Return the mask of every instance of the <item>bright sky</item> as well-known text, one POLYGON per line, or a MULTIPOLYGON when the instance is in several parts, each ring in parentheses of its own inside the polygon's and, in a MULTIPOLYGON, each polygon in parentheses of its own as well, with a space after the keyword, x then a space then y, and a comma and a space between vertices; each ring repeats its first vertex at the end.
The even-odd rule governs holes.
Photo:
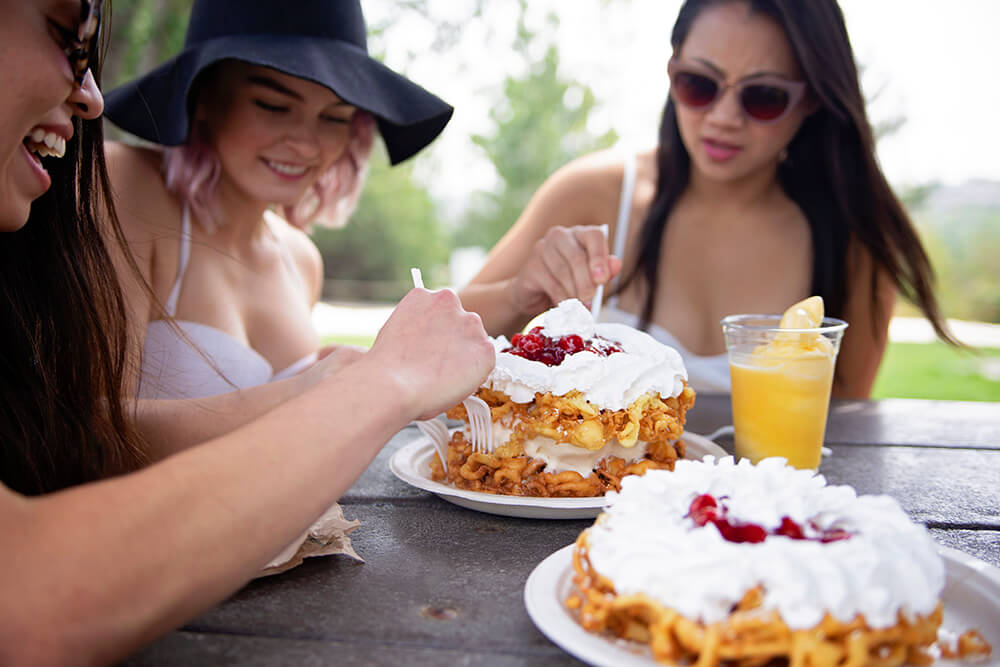
MULTIPOLYGON (((869 115, 876 123, 902 114, 907 120, 900 130, 879 143, 879 156, 890 181, 896 186, 933 181, 955 184, 971 179, 1000 180, 1000 82, 996 70, 1000 63, 1000 0, 840 0, 858 62, 864 67, 862 85, 870 102, 869 115)), ((601 107, 593 120, 595 133, 613 126, 628 148, 655 144, 657 124, 667 90, 666 63, 670 53, 669 35, 680 0, 529 0, 529 19, 534 29, 542 27, 546 12, 557 11, 561 23, 555 34, 567 74, 592 87, 601 107)), ((468 135, 488 130, 488 106, 499 94, 503 75, 519 65, 504 49, 514 34, 516 5, 512 0, 487 0, 487 21, 471 23, 462 33, 458 51, 463 57, 446 60, 426 56, 433 33, 415 26, 407 34, 412 43, 398 48, 392 43, 385 60, 457 106, 453 121, 420 166, 436 191, 447 198, 462 197, 475 189, 490 187, 492 173, 468 135)), ((430 0, 433 15, 447 15, 470 0, 430 0)), ((364 9, 372 19, 387 7, 378 0, 365 0, 364 9)))

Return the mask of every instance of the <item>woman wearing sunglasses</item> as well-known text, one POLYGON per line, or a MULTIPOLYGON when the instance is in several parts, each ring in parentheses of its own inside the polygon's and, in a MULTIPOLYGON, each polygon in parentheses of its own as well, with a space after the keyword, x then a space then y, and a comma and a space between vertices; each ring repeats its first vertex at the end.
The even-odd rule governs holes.
MULTIPOLYGON (((365 357, 334 372, 321 361, 300 380, 297 394, 257 420, 144 468, 146 444, 126 402, 128 333, 125 303, 114 268, 129 264, 108 188, 101 143, 100 59, 94 49, 101 2, 0 0, 0 87, 7 101, 0 108, 0 266, 3 297, 0 426, 0 664, 108 664, 200 612, 238 588, 296 537, 352 484, 387 440, 413 418, 435 415, 476 388, 492 366, 493 352, 477 317, 461 310, 453 293, 415 290, 405 297, 365 357)), ((176 421, 188 418, 178 405, 176 421)))
POLYGON ((592 298, 597 285, 608 283, 611 296, 602 309, 603 317, 642 327, 683 354, 693 387, 704 392, 729 392, 729 376, 720 320, 730 313, 777 313, 813 293, 823 296, 828 314, 851 322, 839 355, 833 393, 842 397, 868 397, 884 350, 889 318, 897 290, 916 301, 944 339, 950 340, 932 291, 932 271, 915 231, 877 164, 873 137, 841 11, 834 0, 686 0, 670 35, 674 53, 666 69, 671 83, 656 149, 632 157, 608 152, 583 157, 554 174, 539 190, 517 223, 492 252, 485 267, 461 294, 465 307, 480 313, 490 333, 514 333, 538 312, 567 297, 592 298), (609 225, 608 241, 597 226, 609 225))

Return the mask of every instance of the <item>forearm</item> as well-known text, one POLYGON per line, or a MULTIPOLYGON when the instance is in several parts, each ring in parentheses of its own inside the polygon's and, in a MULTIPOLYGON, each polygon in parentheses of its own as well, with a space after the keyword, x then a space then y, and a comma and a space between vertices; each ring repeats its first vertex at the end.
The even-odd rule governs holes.
POLYGON ((156 461, 200 443, 225 435, 267 413, 303 391, 305 383, 301 375, 285 380, 206 398, 167 400, 153 399, 137 400, 133 405, 136 424, 149 448, 150 459, 156 461))
POLYGON ((0 560, 8 577, 3 616, 25 619, 30 641, 51 642, 54 627, 64 643, 56 661, 70 659, 83 663, 113 661, 230 594, 298 535, 354 482, 381 447, 405 422, 406 408, 384 399, 400 393, 384 373, 366 373, 363 364, 342 376, 335 388, 309 392, 226 437, 185 451, 139 473, 22 503, 26 506, 15 525, 4 526, 12 546, 0 560))
POLYGON ((504 335, 510 336, 521 331, 531 316, 522 312, 510 298, 510 284, 513 278, 490 283, 470 284, 458 292, 464 310, 477 313, 482 320, 485 330, 492 336, 504 335))

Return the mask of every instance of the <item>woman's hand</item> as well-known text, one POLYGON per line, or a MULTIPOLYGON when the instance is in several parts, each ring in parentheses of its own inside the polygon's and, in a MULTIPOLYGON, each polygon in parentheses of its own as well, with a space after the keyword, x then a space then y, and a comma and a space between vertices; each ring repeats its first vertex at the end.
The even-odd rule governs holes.
POLYGON ((409 412, 411 419, 430 418, 453 406, 472 393, 480 386, 495 365, 495 352, 478 315, 463 310, 456 294, 449 290, 430 291, 423 289, 413 289, 404 297, 380 331, 373 346, 366 356, 366 363, 372 361, 394 376, 399 395, 385 397, 409 412))
POLYGON ((621 271, 622 264, 620 259, 610 255, 606 235, 599 226, 577 226, 571 227, 557 226, 552 228, 535 244, 530 256, 509 284, 509 298, 519 311, 530 316, 543 311, 565 299, 576 298, 587 304, 591 301, 598 285, 605 284, 621 271))

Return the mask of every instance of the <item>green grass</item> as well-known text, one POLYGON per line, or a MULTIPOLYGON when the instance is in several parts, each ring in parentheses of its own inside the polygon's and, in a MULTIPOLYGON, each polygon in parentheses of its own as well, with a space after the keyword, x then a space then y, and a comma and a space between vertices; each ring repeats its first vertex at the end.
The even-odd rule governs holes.
POLYGON ((1000 373, 1000 348, 981 348, 976 351, 959 350, 940 342, 924 343, 889 343, 872 392, 872 398, 914 398, 977 401, 1000 401, 1000 379, 990 379, 983 373, 1000 373))
POLYGON ((375 339, 375 335, 335 335, 322 337, 322 345, 338 344, 341 345, 353 345, 370 348, 375 339))
MULTIPOLYGON (((990 379, 982 374, 991 366, 1000 374, 1000 348, 982 348, 975 352, 959 350, 940 342, 926 343, 889 343, 873 389, 872 398, 911 398, 1000 402, 1000 379, 990 379)), ((331 336, 324 339, 324 344, 349 344, 370 347, 375 336, 331 336)))

